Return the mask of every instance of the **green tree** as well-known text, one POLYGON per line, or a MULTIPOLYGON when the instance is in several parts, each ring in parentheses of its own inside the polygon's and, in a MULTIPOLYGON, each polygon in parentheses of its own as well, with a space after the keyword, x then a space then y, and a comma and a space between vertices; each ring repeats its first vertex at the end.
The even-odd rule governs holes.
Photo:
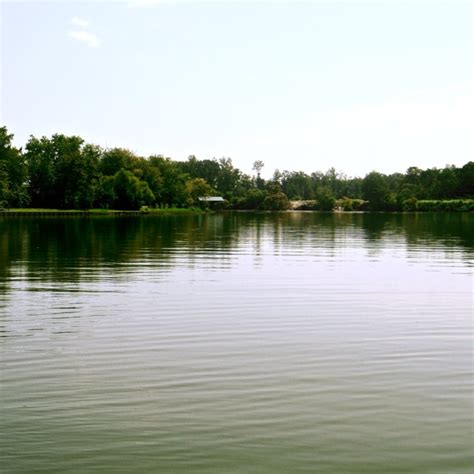
POLYGON ((459 171, 458 176, 459 174, 459 190, 458 194, 461 196, 465 196, 474 197, 474 161, 470 161, 463 166, 459 171))
POLYGON ((261 171, 262 170, 264 166, 264 162, 260 160, 256 160, 253 164, 253 168, 251 168, 257 172, 257 176, 260 177, 261 171))
POLYGON ((306 200, 314 198, 314 187, 312 178, 302 171, 294 172, 285 171, 281 175, 281 179, 280 179, 283 192, 291 199, 296 200, 304 199, 306 200))
POLYGON ((161 188, 159 203, 166 205, 185 206, 188 198, 188 196, 185 185, 189 175, 183 172, 178 164, 169 158, 165 158, 160 155, 154 155, 149 158, 150 165, 159 172, 161 179, 161 188))
POLYGON ((220 166, 218 161, 214 159, 213 160, 207 159, 203 160, 199 160, 194 156, 190 156, 186 162, 177 163, 177 165, 184 173, 188 174, 190 178, 200 178, 205 180, 212 187, 216 188, 218 184, 220 171, 220 166))
POLYGON ((114 176, 100 176, 95 197, 95 206, 99 208, 103 208, 107 209, 113 207, 116 200, 116 195, 114 185, 114 176))
POLYGON ((332 167, 325 173, 324 178, 324 186, 328 188, 330 188, 329 189, 333 195, 338 195, 339 181, 339 176, 335 168, 333 167, 332 167))
POLYGON ((54 171, 54 163, 53 148, 49 139, 45 137, 39 139, 31 136, 26 146, 26 151, 25 155, 28 166, 29 178, 29 193, 31 200, 32 207, 51 207, 56 200, 55 180, 54 171))
POLYGON ((9 134, 6 127, 0 127, 0 204, 12 207, 22 207, 28 204, 29 200, 27 189, 27 168, 24 157, 21 150, 12 146, 13 135, 9 134))
POLYGON ((252 188, 245 192, 242 196, 241 195, 234 206, 238 209, 255 210, 263 208, 263 203, 267 195, 267 191, 258 189, 252 188))
POLYGON ((120 148, 113 148, 105 151, 100 161, 99 167, 99 171, 104 175, 108 176, 112 176, 122 169, 128 170, 132 170, 138 158, 130 151, 126 149, 120 148))
POLYGON ((84 141, 79 136, 68 136, 55 134, 51 138, 43 137, 39 139, 32 136, 26 146, 25 157, 28 165, 29 175, 29 191, 33 207, 87 208, 92 205, 98 178, 97 166, 101 151, 99 147, 90 146, 84 146, 84 141))
POLYGON ((87 209, 92 207, 95 197, 98 181, 98 165, 102 152, 100 147, 92 145, 83 145, 82 139, 75 140, 76 137, 65 137, 65 141, 70 140, 70 146, 73 147, 69 152, 60 154, 56 164, 55 181, 59 199, 60 207, 72 209, 87 209))
POLYGON ((243 200, 239 203, 242 209, 257 209, 277 211, 280 210, 285 210, 289 208, 289 201, 286 195, 281 191, 281 187, 277 181, 271 181, 266 184, 266 189, 252 189, 247 192, 243 200))
POLYGON ((369 201, 368 206, 369 210, 385 210, 389 196, 389 188, 385 176, 382 174, 374 171, 366 175, 362 183, 362 193, 363 199, 369 201))
POLYGON ((187 203, 189 206, 193 206, 199 204, 198 197, 204 197, 213 195, 215 192, 213 188, 209 185, 205 179, 201 178, 195 178, 186 182, 186 190, 189 197, 187 203))
POLYGON ((141 158, 137 158, 133 171, 133 174, 141 180, 147 183, 148 186, 152 192, 155 197, 156 202, 160 202, 162 194, 163 186, 163 179, 160 172, 159 168, 153 165, 151 161, 147 159, 141 158))
POLYGON ((10 193, 9 190, 8 175, 4 165, 4 163, 0 162, 0 209, 3 209, 8 206, 10 193))
POLYGON ((114 208, 127 210, 130 209, 138 209, 145 205, 152 205, 155 199, 154 195, 145 182, 140 180, 129 171, 122 169, 115 174, 113 181, 113 192, 115 196, 113 204, 114 208))
POLYGON ((336 200, 332 191, 330 187, 324 186, 320 186, 316 194, 317 205, 319 210, 324 211, 331 211, 334 209, 336 200))
POLYGON ((289 201, 287 197, 283 192, 278 190, 279 191, 271 192, 267 193, 261 205, 261 209, 276 211, 283 210, 287 210, 290 205, 289 201))
POLYGON ((263 189, 264 185, 264 181, 261 177, 261 170, 262 170, 264 166, 264 162, 260 160, 256 160, 253 164, 253 168, 252 169, 257 172, 256 183, 256 187, 259 189, 263 189))
POLYGON ((219 173, 217 182, 215 186, 218 192, 224 196, 227 200, 232 200, 236 194, 238 194, 239 183, 243 182, 242 181, 242 174, 239 170, 234 167, 231 158, 225 158, 223 157, 218 160, 219 164, 219 173))

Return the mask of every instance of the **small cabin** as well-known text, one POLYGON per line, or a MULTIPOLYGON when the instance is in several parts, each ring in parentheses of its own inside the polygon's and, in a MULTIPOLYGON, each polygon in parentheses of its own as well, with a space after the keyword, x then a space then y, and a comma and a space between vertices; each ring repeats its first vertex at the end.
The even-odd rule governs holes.
POLYGON ((223 197, 219 196, 205 196, 201 197, 198 197, 198 201, 200 202, 201 206, 201 207, 212 208, 216 209, 221 207, 225 201, 223 197))
POLYGON ((224 198, 219 196, 205 196, 203 197, 198 197, 198 200, 201 202, 209 203, 214 202, 224 202, 224 198))

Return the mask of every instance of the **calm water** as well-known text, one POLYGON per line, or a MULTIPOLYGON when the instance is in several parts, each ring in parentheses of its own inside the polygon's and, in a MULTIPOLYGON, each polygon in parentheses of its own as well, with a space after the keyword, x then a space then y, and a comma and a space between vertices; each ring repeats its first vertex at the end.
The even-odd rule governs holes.
POLYGON ((473 471, 473 303, 474 215, 329 215, 313 213, 243 214, 129 218, 0 218, 0 472, 111 472, 210 473, 389 472, 465 473, 473 471))

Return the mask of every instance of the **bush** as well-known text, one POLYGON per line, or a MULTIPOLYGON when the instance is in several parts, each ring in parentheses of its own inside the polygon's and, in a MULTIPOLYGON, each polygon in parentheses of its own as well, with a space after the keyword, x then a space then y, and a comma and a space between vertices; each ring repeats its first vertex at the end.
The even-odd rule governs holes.
POLYGON ((237 201, 236 206, 237 209, 246 210, 251 210, 260 209, 262 206, 267 194, 264 190, 251 189, 241 198, 237 201))
POLYGON ((336 204, 338 207, 342 208, 343 211, 352 211, 353 209, 353 201, 352 199, 347 197, 343 197, 343 198, 337 201, 336 204))
POLYGON ((362 199, 353 199, 352 202, 352 206, 354 211, 361 211, 366 204, 367 206, 367 202, 362 199))
POLYGON ((335 208, 336 201, 330 189, 325 187, 321 187, 316 194, 317 205, 316 206, 317 210, 326 211, 331 211, 335 208))
POLYGON ((347 197, 342 198, 335 201, 335 207, 343 210, 348 212, 353 211, 358 211, 362 210, 363 204, 364 206, 365 201, 361 199, 355 199, 347 197))
POLYGON ((408 211, 408 212, 417 210, 418 202, 416 198, 415 197, 411 197, 411 198, 406 199, 401 203, 401 207, 403 211, 408 211))
POLYGON ((262 204, 262 208, 266 210, 275 210, 273 211, 282 210, 287 210, 290 206, 289 200, 283 192, 279 191, 274 193, 268 194, 265 198, 262 204))
POLYGON ((417 210, 423 212, 474 212, 474 199, 460 199, 458 200, 421 200, 417 202, 417 210))

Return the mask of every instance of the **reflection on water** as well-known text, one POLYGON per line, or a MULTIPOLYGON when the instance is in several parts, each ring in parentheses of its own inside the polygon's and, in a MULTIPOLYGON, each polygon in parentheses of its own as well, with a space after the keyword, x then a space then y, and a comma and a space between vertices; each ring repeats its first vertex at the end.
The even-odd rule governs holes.
POLYGON ((0 454, 6 472, 472 472, 472 273, 474 249, 474 216, 459 214, 331 214, 302 212, 273 214, 232 213, 211 215, 126 218, 29 217, 0 219, 0 454))
POLYGON ((44 218, 5 218, 0 221, 0 273, 2 284, 7 285, 15 280, 15 275, 31 276, 33 281, 78 282, 82 279, 101 278, 104 266, 118 273, 130 270, 126 265, 156 264, 160 269, 172 267, 174 263, 190 265, 210 253, 215 267, 231 265, 236 253, 248 253, 258 265, 258 256, 266 252, 306 252, 320 248, 334 256, 349 248, 365 248, 372 256, 384 250, 402 247, 409 253, 428 252, 432 258, 441 258, 434 251, 442 253, 442 258, 461 259, 466 265, 474 253, 474 217, 467 214, 335 214, 295 212, 276 214, 235 213, 226 215, 101 218, 44 218), (188 260, 181 261, 185 254, 188 260))

